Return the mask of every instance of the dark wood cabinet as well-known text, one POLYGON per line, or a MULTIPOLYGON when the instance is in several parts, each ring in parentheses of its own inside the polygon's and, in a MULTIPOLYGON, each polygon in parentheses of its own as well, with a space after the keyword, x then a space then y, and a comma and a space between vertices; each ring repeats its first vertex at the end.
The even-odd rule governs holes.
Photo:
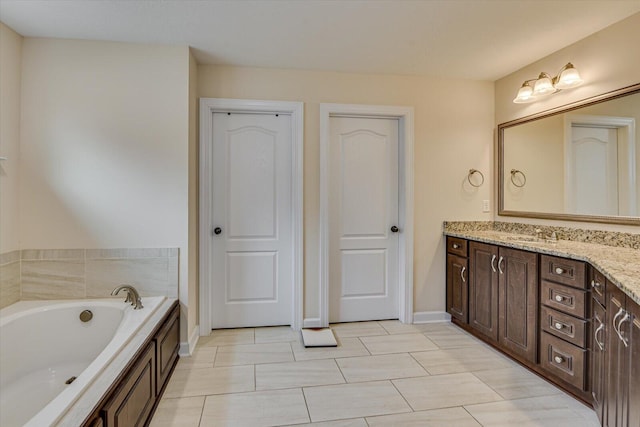
POLYGON ((604 295, 605 281, 604 277, 601 277, 602 291, 598 298, 594 292, 591 307, 591 332, 589 348, 590 352, 590 387, 593 407, 601 423, 603 425, 606 417, 605 405, 606 387, 606 359, 609 331, 606 315, 605 301, 600 297, 604 295))
POLYGON ((497 268, 498 254, 498 246, 475 242, 469 242, 469 325, 492 341, 498 342, 498 272, 497 268))
POLYGON ((499 311, 499 344, 511 352, 531 362, 535 362, 537 355, 537 328, 538 290, 538 269, 537 254, 520 250, 500 247, 499 252, 499 258, 497 263, 499 276, 498 291, 499 311))
POLYGON ((468 275, 468 263, 467 258, 451 254, 447 254, 447 312, 453 317, 464 323, 468 323, 468 283, 467 279, 468 275))
POLYGON ((607 363, 606 379, 607 383, 605 401, 606 425, 610 427, 636 427, 640 426, 640 365, 640 341, 640 307, 619 289, 608 282, 606 287, 607 303, 607 319, 610 330, 607 341, 606 355, 607 363))
POLYGON ((156 395, 160 394, 172 371, 178 357, 179 343, 179 310, 177 306, 172 312, 163 326, 154 338, 156 345, 156 352, 157 368, 156 373, 157 377, 156 384, 156 395))

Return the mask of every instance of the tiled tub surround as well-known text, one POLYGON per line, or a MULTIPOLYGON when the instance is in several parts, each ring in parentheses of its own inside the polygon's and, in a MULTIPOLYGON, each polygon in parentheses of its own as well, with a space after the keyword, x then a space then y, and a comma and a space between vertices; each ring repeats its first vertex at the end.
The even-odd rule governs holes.
POLYGON ((533 225, 493 222, 444 222, 444 235, 521 249, 578 260, 586 261, 598 269, 614 284, 633 300, 640 305, 640 235, 621 233, 614 233, 556 227, 540 227, 533 225), (509 239, 519 235, 535 236, 535 228, 541 229, 545 236, 554 231, 558 234, 559 241, 553 243, 542 241, 515 241, 509 239))
POLYGON ((176 298, 178 290, 178 272, 179 252, 177 248, 129 248, 125 249, 60 249, 15 251, 0 255, 0 309, 21 300, 97 298, 108 297, 116 286, 125 283, 135 286, 142 296, 159 295, 176 298))

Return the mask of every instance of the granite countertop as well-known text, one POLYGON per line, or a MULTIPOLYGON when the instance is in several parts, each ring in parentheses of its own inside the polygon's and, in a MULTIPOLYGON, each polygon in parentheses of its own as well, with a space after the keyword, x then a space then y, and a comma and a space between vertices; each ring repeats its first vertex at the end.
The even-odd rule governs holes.
POLYGON ((445 228, 444 235, 520 249, 557 256, 586 261, 595 267, 634 301, 640 305, 640 250, 636 249, 575 241, 562 240, 552 243, 545 241, 531 241, 517 240, 518 238, 531 239, 532 235, 525 235, 493 230, 453 230, 445 228))

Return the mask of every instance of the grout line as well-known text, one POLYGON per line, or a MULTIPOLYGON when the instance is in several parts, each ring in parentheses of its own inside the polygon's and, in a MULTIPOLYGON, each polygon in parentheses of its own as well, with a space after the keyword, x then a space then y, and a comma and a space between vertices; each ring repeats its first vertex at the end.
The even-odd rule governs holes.
POLYGON ((399 394, 409 407, 411 410, 411 412, 416 412, 416 411, 413 407, 407 400, 406 398, 400 391, 392 380, 389 380, 389 381, 394 388, 399 394))
POLYGON ((470 413, 464 405, 459 406, 472 417, 479 425, 483 426, 483 424, 470 413))
POLYGON ((504 396, 497 390, 493 387, 485 382, 480 378, 477 376, 476 376, 474 372, 468 372, 481 382, 483 384, 493 391, 495 393, 502 398, 503 401, 510 400, 514 400, 512 399, 508 399, 504 396))
POLYGON ((346 378, 342 370, 337 362, 338 361, 334 358, 333 360, 345 382, 345 383, 349 383, 346 378))
POLYGON ((204 398, 202 407, 200 412, 200 416, 198 422, 198 427, 200 427, 202 423, 202 421, 204 410, 204 406, 205 406, 208 395, 205 395, 204 398))
POLYGON ((306 407, 309 420, 309 424, 313 422, 311 418, 309 409, 306 396, 304 392, 304 387, 300 387, 299 389, 301 390, 305 404, 305 408, 306 407))

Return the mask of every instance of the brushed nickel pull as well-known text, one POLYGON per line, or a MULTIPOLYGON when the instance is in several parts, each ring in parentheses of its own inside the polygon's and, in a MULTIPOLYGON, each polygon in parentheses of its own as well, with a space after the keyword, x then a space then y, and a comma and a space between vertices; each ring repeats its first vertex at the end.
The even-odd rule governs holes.
POLYGON ((491 261, 492 272, 493 271, 495 274, 496 270, 495 263, 496 259, 496 255, 493 255, 491 261))
POLYGON ((564 362, 564 358, 560 356, 554 356, 554 361, 559 364, 564 362))
POLYGON ((452 247, 453 249, 457 249, 461 247, 457 244, 455 242, 454 244, 453 242, 452 247))
POLYGON ((566 271, 565 270, 559 267, 555 268, 555 273, 558 274, 562 274, 566 271))
POLYGON ((467 268, 463 266, 461 270, 461 278, 463 283, 466 283, 465 276, 464 278, 464 273, 466 269, 467 268))
POLYGON ((631 319, 631 317, 629 313, 625 311, 625 313, 621 320, 618 323, 618 325, 616 331, 619 337, 619 338, 623 343, 625 347, 628 347, 628 340, 622 335, 621 326, 622 324, 631 319))
POLYGON ((564 325, 562 323, 558 322, 557 321, 554 325, 554 326, 557 330, 561 330, 562 329, 564 325))
POLYGON ((601 321, 600 320, 600 325, 596 329, 594 333, 594 340, 598 346, 601 351, 604 351, 604 345, 600 340, 599 342, 598 335, 599 333, 604 330, 605 324, 601 321))
POLYGON ((504 274, 504 272, 501 267, 502 263, 504 260, 504 259, 501 255, 498 262, 498 269, 500 273, 500 274, 504 274))
POLYGON ((602 286, 603 285, 594 280, 592 280, 591 283, 591 287, 596 289, 600 289, 602 286))
POLYGON ((554 297, 555 301, 560 302, 564 301, 565 298, 564 297, 560 295, 557 295, 554 297))

